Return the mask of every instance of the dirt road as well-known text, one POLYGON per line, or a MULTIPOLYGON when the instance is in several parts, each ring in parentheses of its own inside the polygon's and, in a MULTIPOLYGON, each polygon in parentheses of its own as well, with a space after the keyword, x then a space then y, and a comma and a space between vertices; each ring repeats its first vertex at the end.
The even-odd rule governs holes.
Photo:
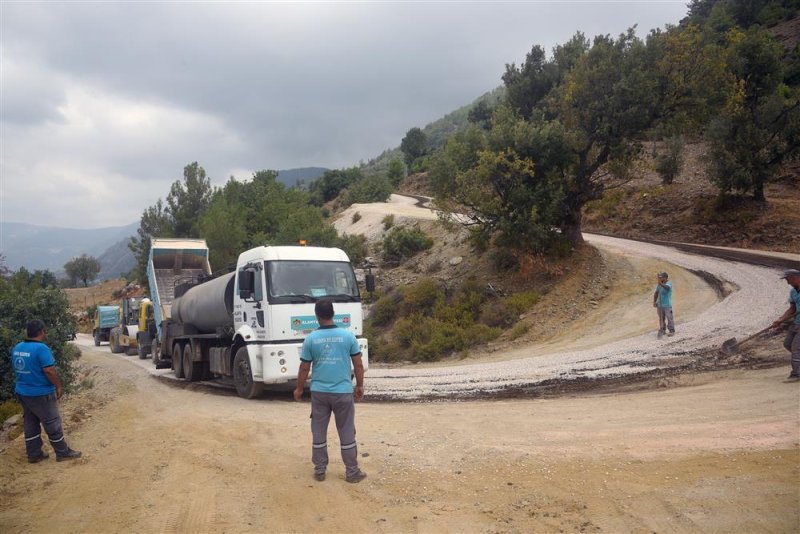
POLYGON ((62 406, 69 442, 85 454, 76 462, 27 464, 19 438, 0 454, 0 532, 558 532, 796 532, 800 526, 798 511, 800 451, 799 384, 785 382, 786 367, 755 371, 737 370, 680 378, 649 391, 595 394, 551 399, 439 403, 360 403, 357 414, 361 463, 370 476, 358 486, 345 483, 333 431, 330 439, 332 460, 328 480, 319 484, 311 478, 308 403, 296 404, 284 393, 252 402, 225 393, 172 386, 154 378, 128 358, 100 349, 84 348, 85 390, 64 400, 62 406))

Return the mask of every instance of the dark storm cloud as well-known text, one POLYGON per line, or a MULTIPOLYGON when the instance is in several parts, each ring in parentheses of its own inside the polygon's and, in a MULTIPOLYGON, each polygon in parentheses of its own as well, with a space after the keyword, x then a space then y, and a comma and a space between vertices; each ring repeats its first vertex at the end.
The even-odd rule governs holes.
POLYGON ((314 166, 341 167, 354 165, 399 144, 407 129, 429 123, 500 85, 506 63, 520 63, 534 43, 550 49, 580 30, 590 37, 599 33, 616 35, 637 22, 640 33, 678 21, 685 12, 684 2, 408 3, 287 4, 283 3, 4 3, 2 8, 3 120, 6 136, 3 199, 7 221, 33 222, 12 203, 30 179, 76 185, 70 191, 88 191, 90 196, 78 212, 61 203, 55 223, 67 226, 101 226, 130 223, 158 198, 164 197, 187 163, 198 160, 220 186, 232 171, 242 180, 253 170, 314 166), (105 195, 126 190, 129 200, 124 207, 112 208, 105 195))

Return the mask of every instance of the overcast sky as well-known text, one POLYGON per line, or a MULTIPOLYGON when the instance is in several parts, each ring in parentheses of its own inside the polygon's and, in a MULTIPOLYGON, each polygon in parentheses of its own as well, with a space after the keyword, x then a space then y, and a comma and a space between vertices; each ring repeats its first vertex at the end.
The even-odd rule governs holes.
POLYGON ((397 146, 410 127, 422 127, 500 85, 506 63, 520 63, 535 43, 549 50, 581 31, 589 37, 599 34, 617 35, 636 24, 638 36, 677 22, 687 13, 686 1, 357 2, 64 2, 0 1, 0 223, 15 222, 74 228, 93 228, 123 225, 138 221, 144 209, 165 197, 185 165, 197 160, 217 187, 232 175, 244 182, 257 170, 315 166, 333 168, 350 167, 397 146))

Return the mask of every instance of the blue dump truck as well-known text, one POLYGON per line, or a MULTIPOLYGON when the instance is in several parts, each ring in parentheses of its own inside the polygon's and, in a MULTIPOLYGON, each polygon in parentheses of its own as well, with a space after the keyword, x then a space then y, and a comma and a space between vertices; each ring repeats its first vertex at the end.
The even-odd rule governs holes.
POLYGON ((93 331, 94 345, 99 346, 103 341, 108 342, 110 333, 112 329, 119 325, 120 317, 120 313, 119 306, 97 306, 95 313, 93 331))

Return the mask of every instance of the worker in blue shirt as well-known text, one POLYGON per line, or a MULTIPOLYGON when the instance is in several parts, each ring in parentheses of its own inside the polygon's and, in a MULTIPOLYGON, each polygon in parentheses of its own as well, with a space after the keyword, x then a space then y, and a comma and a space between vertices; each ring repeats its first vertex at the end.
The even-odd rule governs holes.
POLYGON ((657 310, 659 321, 659 326, 658 337, 660 338, 669 330, 668 336, 673 336, 675 333, 675 328, 672 304, 672 284, 668 279, 668 275, 665 271, 657 275, 657 285, 653 297, 653 305, 657 310))
POLYGON ((354 402, 362 400, 364 392, 364 370, 360 346, 354 335, 348 330, 338 327, 333 320, 334 314, 333 304, 330 300, 322 299, 315 304, 315 314, 320 327, 305 338, 300 357, 301 362, 294 397, 299 402, 302 397, 305 383, 312 369, 311 396, 312 462, 314 466, 314 476, 317 481, 324 481, 328 464, 327 433, 330 416, 334 414, 341 447, 341 455, 346 468, 345 476, 346 482, 357 483, 368 476, 359 468, 357 451, 354 402), (356 379, 355 391, 352 382, 353 374, 356 379))
POLYGON ((65 440, 57 402, 63 394, 63 387, 55 368, 55 362, 51 350, 44 342, 46 331, 45 324, 37 319, 27 323, 27 339, 17 344, 13 349, 11 355, 12 366, 15 373, 15 394, 23 409, 24 433, 28 463, 37 463, 49 457, 42 449, 41 427, 43 426, 49 438, 50 443, 56 454, 56 460, 61 461, 79 458, 81 453, 70 448, 65 440))

